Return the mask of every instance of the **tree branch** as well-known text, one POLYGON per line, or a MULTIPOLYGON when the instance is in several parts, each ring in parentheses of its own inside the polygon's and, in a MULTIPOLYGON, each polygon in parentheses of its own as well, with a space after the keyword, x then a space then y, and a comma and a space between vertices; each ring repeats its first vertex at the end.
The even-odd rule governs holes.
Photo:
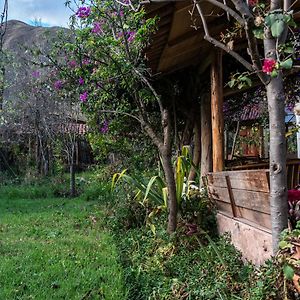
POLYGON ((232 50, 224 44, 222 43, 210 36, 207 24, 203 13, 200 4, 196 1, 198 0, 194 0, 194 2, 201 18, 205 35, 204 38, 204 39, 208 41, 217 47, 223 50, 232 56, 244 66, 247 70, 252 71, 254 70, 253 66, 248 62, 240 55, 236 52, 232 50))
POLYGON ((248 5, 244 1, 238 0, 232 0, 232 1, 235 6, 236 10, 240 11, 242 14, 245 21, 244 29, 245 31, 248 44, 249 55, 250 55, 253 66, 254 71, 256 71, 257 75, 264 85, 265 85, 269 82, 269 78, 266 74, 262 72, 262 66, 261 62, 257 43, 257 39, 255 37, 253 33, 253 28, 255 27, 254 23, 254 19, 253 15, 249 9, 248 5))
POLYGON ((127 116, 136 120, 141 124, 142 124, 142 120, 138 118, 139 117, 133 115, 129 113, 123 112, 112 110, 100 110, 97 112, 104 113, 118 114, 127 116))
POLYGON ((237 22, 243 26, 245 25, 245 21, 241 16, 228 6, 216 0, 205 0, 208 2, 220 8, 221 8, 234 18, 237 22))
POLYGON ((160 110, 161 115, 163 115, 164 110, 163 107, 160 97, 151 84, 147 78, 139 71, 135 68, 134 67, 134 71, 141 79, 151 91, 158 103, 160 110))

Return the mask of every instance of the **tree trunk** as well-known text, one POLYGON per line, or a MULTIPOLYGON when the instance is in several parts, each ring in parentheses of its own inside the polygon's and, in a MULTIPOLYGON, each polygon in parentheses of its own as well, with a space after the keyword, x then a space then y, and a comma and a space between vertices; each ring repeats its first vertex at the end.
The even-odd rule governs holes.
POLYGON ((200 162, 201 152, 201 128, 200 121, 199 119, 195 121, 194 128, 194 141, 193 158, 192 160, 195 167, 192 165, 188 178, 189 181, 194 181, 196 177, 196 169, 194 168, 197 167, 198 168, 200 162))
POLYGON ((71 197, 75 197, 76 193, 75 174, 75 169, 74 160, 75 148, 73 144, 71 147, 70 164, 70 195, 71 197))
POLYGON ((185 125, 182 135, 180 143, 180 149, 178 150, 181 150, 183 146, 188 145, 190 145, 193 133, 193 131, 195 124, 195 118, 194 109, 193 109, 188 113, 187 113, 185 125))
POLYGON ((175 232, 177 227, 177 210, 176 187, 175 180, 174 171, 171 159, 172 155, 172 143, 171 145, 172 137, 172 130, 170 114, 168 108, 163 108, 161 111, 161 119, 162 123, 163 139, 160 138, 155 132, 149 123, 144 119, 141 113, 141 124, 144 130, 151 139, 153 143, 158 149, 161 156, 162 164, 163 169, 166 180, 166 184, 168 189, 168 224, 167 229, 169 233, 175 232))
MULTIPOLYGON (((281 231, 287 227, 288 223, 287 181, 286 170, 286 148, 285 125, 285 97, 283 85, 283 75, 281 71, 279 71, 277 77, 273 78, 270 77, 270 82, 266 86, 268 104, 269 118, 270 142, 269 160, 270 162, 270 204, 271 216, 272 236, 273 254, 277 253, 281 231)), ((265 57, 278 60, 276 51, 277 41, 273 38, 269 28, 265 28, 264 36, 264 47, 265 57)), ((280 8, 280 1, 272 1, 270 9, 272 10, 280 8)))
POLYGON ((272 230, 273 254, 275 254, 278 249, 278 245, 281 231, 287 227, 288 219, 287 187, 286 168, 286 149, 285 126, 285 106, 282 74, 280 73, 277 78, 272 78, 270 82, 266 87, 269 110, 270 146, 270 198, 271 216, 272 230))
MULTIPOLYGON (((4 109, 3 108, 4 97, 5 81, 5 68, 3 65, 0 69, 0 110, 4 109)), ((4 58, 4 54, 1 48, 0 51, 0 56, 2 60, 4 58)))
POLYGON ((171 156, 171 151, 161 151, 164 153, 161 153, 163 169, 164 169, 165 176, 168 189, 168 224, 167 229, 169 233, 172 233, 176 231, 177 225, 177 209, 176 188, 174 173, 174 170, 172 165, 171 156))
POLYGON ((212 142, 213 164, 213 172, 223 171, 224 167, 224 129, 223 106, 223 85, 222 62, 222 51, 218 50, 215 54, 215 58, 212 64, 211 69, 211 99, 212 121, 212 142))
POLYGON ((208 173, 212 171, 212 133, 211 112, 211 108, 210 99, 209 95, 206 94, 202 97, 201 102, 201 168, 200 166, 201 172, 201 178, 207 174, 208 173))

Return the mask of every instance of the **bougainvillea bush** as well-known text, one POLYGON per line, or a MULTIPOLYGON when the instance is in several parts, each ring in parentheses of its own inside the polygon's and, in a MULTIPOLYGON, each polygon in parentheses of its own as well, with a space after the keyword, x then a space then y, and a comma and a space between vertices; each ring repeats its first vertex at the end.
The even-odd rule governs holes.
POLYGON ((177 219, 176 186, 174 179, 174 171, 172 163, 172 140, 173 134, 172 123, 172 97, 177 92, 172 82, 165 83, 163 88, 154 81, 146 65, 145 50, 149 42, 151 34, 155 32, 157 19, 155 18, 146 19, 144 9, 130 1, 83 1, 75 2, 67 1, 66 5, 70 6, 74 11, 71 24, 71 28, 74 34, 73 40, 66 42, 57 49, 65 54, 64 65, 59 67, 59 88, 61 84, 65 89, 76 90, 78 95, 77 100, 93 125, 101 133, 107 133, 111 124, 122 117, 127 117, 127 122, 132 122, 135 133, 141 129, 151 141, 159 153, 168 188, 168 230, 173 233, 176 229, 177 219))

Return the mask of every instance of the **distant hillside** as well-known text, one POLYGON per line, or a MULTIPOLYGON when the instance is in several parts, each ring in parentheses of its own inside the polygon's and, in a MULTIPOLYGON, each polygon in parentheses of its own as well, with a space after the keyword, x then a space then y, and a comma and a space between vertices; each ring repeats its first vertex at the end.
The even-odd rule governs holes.
POLYGON ((20 50, 20 45, 31 45, 39 43, 47 45, 46 35, 52 36, 52 37, 56 35, 58 31, 62 29, 61 27, 51 27, 49 28, 32 26, 20 21, 14 20, 9 20, 7 26, 7 30, 5 35, 4 44, 4 49, 9 50, 15 51, 17 54, 20 50))
POLYGON ((50 50, 50 43, 57 35, 60 30, 67 30, 60 27, 51 27, 49 28, 32 26, 20 21, 14 20, 10 20, 8 23, 7 30, 4 39, 4 49, 8 55, 9 59, 6 69, 6 87, 4 95, 5 102, 16 100, 19 96, 20 92, 32 74, 32 69, 27 67, 26 60, 31 59, 26 51, 26 48, 39 46, 38 47, 46 52, 50 50))

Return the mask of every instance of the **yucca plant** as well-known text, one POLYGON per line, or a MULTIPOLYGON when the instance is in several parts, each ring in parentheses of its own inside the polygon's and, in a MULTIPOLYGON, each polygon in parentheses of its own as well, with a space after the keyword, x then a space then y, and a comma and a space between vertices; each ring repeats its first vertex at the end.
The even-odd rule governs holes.
POLYGON ((157 205, 162 205, 167 207, 167 201, 165 189, 166 187, 165 183, 160 176, 154 176, 147 182, 146 178, 141 177, 133 176, 126 174, 127 168, 120 173, 116 173, 113 175, 112 182, 111 190, 113 191, 120 180, 124 180, 126 183, 135 188, 136 191, 135 198, 139 200, 141 204, 144 204, 147 199, 148 199, 157 205))
POLYGON ((167 211, 167 201, 168 197, 166 184, 160 176, 155 176, 151 177, 149 181, 143 177, 131 176, 126 174, 127 168, 120 173, 115 173, 113 176, 111 190, 113 191, 120 180, 124 180, 128 184, 135 189, 135 194, 134 198, 144 207, 150 208, 150 212, 147 216, 146 223, 151 229, 154 234, 156 233, 156 228, 154 224, 153 225, 153 220, 159 212, 163 211, 167 211))
MULTIPOLYGON (((153 220, 160 211, 167 211, 168 207, 167 198, 168 200, 168 190, 164 179, 160 176, 154 176, 150 178, 150 180, 144 178, 140 176, 128 175, 127 172, 127 168, 121 172, 113 174, 111 190, 113 191, 120 180, 124 181, 133 188, 135 189, 135 194, 134 198, 142 205, 145 207, 150 208, 150 212, 147 217, 147 223, 151 228, 151 229, 155 234, 155 227, 153 223, 153 220)), ((197 170, 196 166, 194 166, 190 157, 190 151, 189 146, 183 146, 182 153, 175 161, 174 166, 175 171, 176 193, 177 204, 180 212, 182 209, 182 201, 192 200, 196 198, 195 193, 199 196, 197 193, 198 189, 194 182, 187 180, 191 167, 193 167, 197 170)))
POLYGON ((190 200, 196 198, 195 196, 200 197, 199 189, 195 181, 189 181, 188 179, 189 173, 192 167, 196 170, 197 175, 199 175, 199 168, 194 165, 190 153, 190 146, 183 146, 182 151, 182 155, 178 156, 175 162, 176 190, 177 201, 179 210, 181 210, 182 206, 182 201, 186 200, 190 200))

